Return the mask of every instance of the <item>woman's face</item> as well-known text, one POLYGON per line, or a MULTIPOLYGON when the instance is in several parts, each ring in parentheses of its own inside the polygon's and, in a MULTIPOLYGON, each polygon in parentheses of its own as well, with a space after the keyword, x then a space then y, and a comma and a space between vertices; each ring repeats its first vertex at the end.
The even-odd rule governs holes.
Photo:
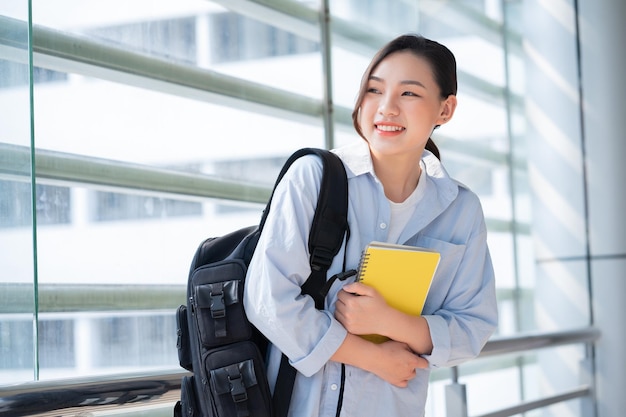
POLYGON ((361 106, 359 122, 363 135, 369 143, 372 152, 381 156, 414 153, 416 157, 420 158, 426 143, 436 125, 444 124, 451 118, 456 105, 456 96, 450 96, 444 100, 440 96, 440 90, 434 79, 429 62, 407 51, 400 51, 387 56, 371 74, 361 106))

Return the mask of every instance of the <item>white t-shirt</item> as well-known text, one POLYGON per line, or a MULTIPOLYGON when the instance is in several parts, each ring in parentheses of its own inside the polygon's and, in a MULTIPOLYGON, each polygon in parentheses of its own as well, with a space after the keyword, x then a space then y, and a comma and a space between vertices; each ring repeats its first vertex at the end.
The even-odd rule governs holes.
POLYGON ((405 201, 398 203, 389 200, 391 212, 388 239, 388 243, 403 243, 398 241, 398 238, 413 214, 418 203, 423 198, 425 187, 425 181, 421 181, 424 174, 425 167, 421 165, 421 171, 417 186, 410 196, 405 201))

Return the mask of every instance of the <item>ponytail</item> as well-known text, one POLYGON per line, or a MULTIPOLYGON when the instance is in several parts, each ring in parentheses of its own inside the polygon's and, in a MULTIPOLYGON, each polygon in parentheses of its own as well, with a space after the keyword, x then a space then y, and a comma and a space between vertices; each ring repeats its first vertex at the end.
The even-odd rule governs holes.
POLYGON ((431 138, 429 138, 426 144, 425 149, 429 151, 435 155, 439 160, 441 160, 440 153, 439 149, 431 138))

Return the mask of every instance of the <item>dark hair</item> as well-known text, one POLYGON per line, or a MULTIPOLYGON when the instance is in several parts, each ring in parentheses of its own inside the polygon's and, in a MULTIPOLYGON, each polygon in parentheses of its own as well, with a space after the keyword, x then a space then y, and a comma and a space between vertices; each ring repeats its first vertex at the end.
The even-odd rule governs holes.
MULTIPOLYGON (((407 51, 428 61, 431 67, 435 81, 440 89, 440 95, 443 100, 450 95, 457 95, 457 85, 456 62, 455 58, 451 51, 443 45, 420 35, 406 34, 394 39, 381 48, 373 58, 363 75, 359 92, 352 115, 353 124, 358 134, 365 139, 358 121, 359 110, 365 95, 371 74, 386 57, 396 52, 407 51)), ((440 152, 430 137, 425 147, 440 159, 440 152)))

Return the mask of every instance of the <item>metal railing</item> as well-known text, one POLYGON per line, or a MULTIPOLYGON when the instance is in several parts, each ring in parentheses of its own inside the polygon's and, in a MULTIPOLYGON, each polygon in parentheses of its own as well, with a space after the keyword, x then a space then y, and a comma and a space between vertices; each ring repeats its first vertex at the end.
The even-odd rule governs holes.
MULTIPOLYGON (((111 415, 140 417, 148 415, 152 417, 171 416, 174 404, 179 398, 181 377, 187 375, 185 371, 175 372, 168 372, 121 376, 104 376, 80 379, 34 382, 0 388, 0 416, 22 417, 52 413, 47 415, 64 415, 63 411, 74 411, 83 415, 97 411, 99 416, 111 415)), ((488 357, 515 354, 523 354, 534 350, 569 345, 593 343, 600 338, 600 331, 592 327, 557 332, 525 334, 494 339, 488 342, 479 357, 488 357)), ((589 385, 582 385, 568 391, 526 402, 475 417, 507 417, 577 398, 593 398, 593 387, 589 385)), ((457 417, 467 416, 467 403, 462 410, 447 402, 447 415, 457 417)), ((453 389, 453 393, 458 393, 458 389, 453 389)))
MULTIPOLYGON (((110 191, 120 191, 156 195, 173 195, 184 200, 200 200, 210 198, 244 202, 265 204, 271 193, 271 187, 255 185, 241 181, 231 181, 199 173, 185 172, 144 165, 129 163, 41 149, 35 149, 35 160, 38 184, 69 185, 85 185, 110 191)), ((0 143, 0 179, 23 181, 30 181, 30 173, 28 167, 30 160, 30 147, 0 143)), ((488 229, 499 232, 509 232, 514 229, 512 222, 494 218, 486 218, 488 229)), ((483 156, 483 161, 491 163, 499 163, 498 155, 491 155, 486 151, 483 156)), ((517 232, 529 234, 529 224, 516 224, 517 232)))
MULTIPOLYGON (((495 338, 487 343, 478 358, 484 358, 508 355, 519 355, 539 349, 554 348, 567 345, 584 344, 588 347, 601 337, 600 330, 593 327, 555 332, 529 333, 508 337, 495 338)), ((555 394, 532 400, 526 400, 514 405, 472 417, 509 417, 574 399, 587 399, 588 401, 582 408, 586 410, 591 407, 594 400, 594 388, 590 370, 593 358, 587 356, 582 361, 579 372, 581 385, 555 394)), ((468 417, 468 401, 466 393, 466 386, 458 381, 459 373, 458 368, 453 368, 452 381, 446 388, 446 416, 451 417, 468 417)), ((580 415, 592 415, 586 412, 580 415)))
MULTIPOLYGON (((270 87, 208 69, 178 63, 130 51, 83 36, 64 32, 34 24, 32 41, 33 61, 35 66, 67 73, 74 73, 175 95, 237 108, 243 108, 255 112, 299 120, 306 123, 320 124, 324 106, 321 100, 270 87)), ((7 60, 26 64, 29 58, 26 22, 0 15, 0 56, 7 60)), ((349 24, 333 21, 333 45, 342 46, 354 50, 357 38, 364 54, 371 55, 383 42, 384 37, 361 36, 361 32, 353 33, 349 24)), ((458 78, 470 95, 483 98, 493 103, 504 103, 505 89, 459 69, 458 78)), ((336 125, 351 128, 351 109, 336 104, 333 109, 334 119, 336 125)), ((524 98, 517 94, 512 97, 513 105, 518 109, 523 109, 524 98)), ((300 25, 301 30, 307 25, 300 25)))

